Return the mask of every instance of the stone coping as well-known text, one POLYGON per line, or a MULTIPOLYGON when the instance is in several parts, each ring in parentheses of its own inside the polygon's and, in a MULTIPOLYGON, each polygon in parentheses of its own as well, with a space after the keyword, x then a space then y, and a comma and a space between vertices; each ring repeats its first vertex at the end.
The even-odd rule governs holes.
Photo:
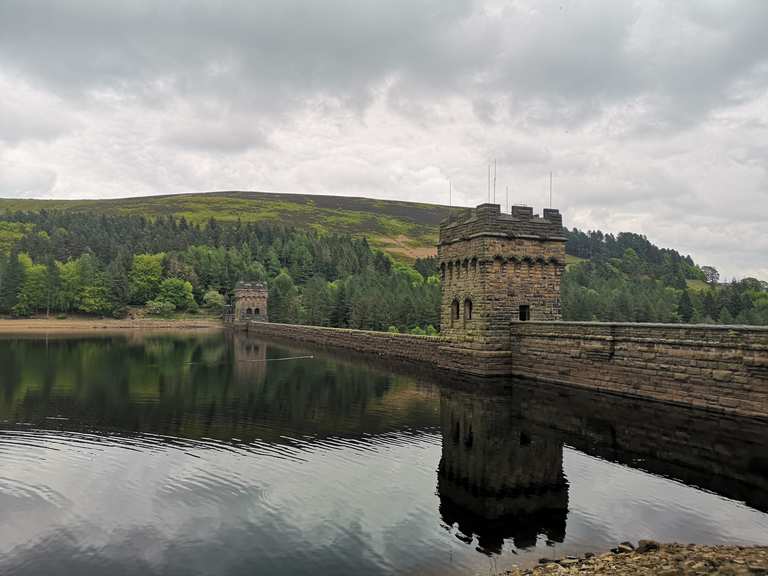
POLYGON ((702 324, 664 323, 622 322, 569 321, 557 320, 552 321, 538 320, 521 321, 517 320, 510 320, 511 325, 515 326, 526 325, 553 325, 576 326, 607 327, 620 327, 625 328, 640 327, 674 329, 696 329, 736 331, 751 331, 764 332, 768 333, 768 326, 744 325, 702 324))
POLYGON ((429 341, 437 343, 443 343, 454 342, 446 336, 434 335, 422 335, 406 333, 398 333, 383 331, 364 330, 352 328, 329 327, 321 326, 297 324, 290 324, 271 322, 264 322, 251 320, 246 322, 253 325, 280 327, 294 329, 324 331, 331 333, 347 334, 351 333, 363 335, 369 335, 378 337, 409 338, 420 339, 424 341, 429 341))
MULTIPOLYGON (((625 328, 640 327, 674 329, 703 329, 710 330, 714 329, 728 331, 732 330, 743 331, 747 330, 768 333, 768 326, 738 325, 694 324, 663 323, 619 322, 566 321, 550 321, 534 320, 526 321, 510 320, 511 326, 541 325, 588 326, 597 327, 620 327, 625 328)), ((382 331, 363 330, 352 328, 329 327, 312 325, 278 323, 274 322, 263 322, 252 320, 248 322, 255 324, 318 330, 333 332, 351 332, 376 335, 402 336, 432 340, 438 342, 453 342, 454 340, 445 336, 435 335, 419 335, 407 333, 397 333, 382 331)))

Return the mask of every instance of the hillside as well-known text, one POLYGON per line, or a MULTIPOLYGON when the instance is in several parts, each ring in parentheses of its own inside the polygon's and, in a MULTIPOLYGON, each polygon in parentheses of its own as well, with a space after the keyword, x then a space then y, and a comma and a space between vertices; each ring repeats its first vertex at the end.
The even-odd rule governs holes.
POLYGON ((97 200, 48 200, 0 199, 0 214, 8 212, 51 210, 127 215, 140 215, 152 218, 163 215, 182 216, 192 223, 205 223, 211 218, 224 222, 279 222, 320 232, 348 233, 357 237, 365 236, 374 247, 379 248, 399 259, 409 261, 434 254, 438 224, 447 215, 448 207, 423 203, 391 201, 349 197, 234 191, 97 200))
MULTIPOLYGON (((448 212, 447 207, 415 203, 324 196, 282 195, 248 192, 217 193, 94 201, 0 200, 0 312, 21 316, 44 312, 125 315, 131 306, 145 306, 149 313, 160 315, 222 306, 238 279, 266 280, 270 288, 270 319, 366 329, 434 330, 439 322, 440 290, 434 255, 438 224, 448 212)), ((627 232, 616 234, 567 230, 567 270, 562 279, 562 313, 565 320, 768 324, 768 284, 751 278, 725 285, 717 284, 717 270, 699 267, 689 256, 653 244, 644 236, 627 232)))

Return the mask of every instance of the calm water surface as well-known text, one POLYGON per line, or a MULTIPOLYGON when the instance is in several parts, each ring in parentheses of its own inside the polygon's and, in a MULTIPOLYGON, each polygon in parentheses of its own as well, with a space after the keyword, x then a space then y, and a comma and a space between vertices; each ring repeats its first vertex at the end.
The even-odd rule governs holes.
POLYGON ((473 574, 536 561, 540 557, 606 549, 625 539, 653 538, 664 540, 768 544, 768 431, 758 423, 718 420, 708 414, 530 384, 454 382, 354 357, 287 347, 239 335, 187 333, 158 335, 7 337, 0 338, 0 574, 29 575, 83 574, 136 575, 167 574, 473 574))

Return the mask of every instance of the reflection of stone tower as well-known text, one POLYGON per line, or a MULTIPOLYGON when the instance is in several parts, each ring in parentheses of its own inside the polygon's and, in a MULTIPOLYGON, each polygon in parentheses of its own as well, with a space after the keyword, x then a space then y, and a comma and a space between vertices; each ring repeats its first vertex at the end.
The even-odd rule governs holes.
POLYGON ((483 204, 472 210, 459 212, 440 224, 438 255, 442 283, 441 331, 463 348, 488 352, 509 351, 509 329, 511 320, 556 320, 560 318, 560 280, 565 264, 565 239, 560 212, 555 209, 544 209, 542 218, 534 215, 531 207, 513 206, 511 214, 501 213, 499 204, 483 204))
POLYGON ((438 489, 441 515, 447 524, 458 523, 460 531, 469 537, 477 534, 480 547, 489 552, 499 552, 505 538, 513 538, 516 546, 521 548, 535 545, 538 534, 545 534, 549 540, 564 541, 568 501, 568 489, 562 466, 562 443, 533 432, 523 424, 510 403, 499 397, 476 396, 454 391, 443 391, 441 398, 442 456, 438 473, 438 489))
POLYGON ((268 321, 267 307, 268 293, 265 284, 258 282, 238 282, 234 291, 234 311, 235 319, 239 321, 247 320, 268 321))
POLYGON ((240 382, 250 384, 263 382, 265 378, 267 369, 266 358, 266 343, 262 342, 242 333, 232 333, 236 379, 240 382))

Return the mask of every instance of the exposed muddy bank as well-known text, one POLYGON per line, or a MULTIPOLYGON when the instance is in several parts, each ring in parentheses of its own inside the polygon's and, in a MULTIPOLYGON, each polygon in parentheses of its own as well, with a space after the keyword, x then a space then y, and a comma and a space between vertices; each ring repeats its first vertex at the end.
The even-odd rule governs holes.
POLYGON ((36 318, 34 319, 0 319, 0 333, 9 334, 69 333, 101 331, 148 330, 176 330, 180 329, 211 330, 218 330, 223 328, 223 323, 219 320, 211 318, 191 319, 153 319, 145 318, 123 319, 107 319, 73 318, 62 319, 48 318, 36 318))

